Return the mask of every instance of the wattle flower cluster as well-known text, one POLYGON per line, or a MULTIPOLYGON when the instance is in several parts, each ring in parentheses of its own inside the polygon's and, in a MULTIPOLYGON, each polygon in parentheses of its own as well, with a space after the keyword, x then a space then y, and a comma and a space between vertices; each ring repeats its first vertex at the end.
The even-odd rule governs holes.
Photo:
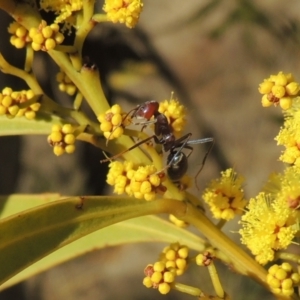
POLYGON ((35 118, 36 114, 40 107, 40 103, 35 102, 33 103, 29 101, 35 96, 32 90, 13 91, 10 87, 5 87, 0 94, 0 116, 5 115, 9 118, 20 117, 25 116, 27 119, 31 120, 35 118))
POLYGON ((32 46, 33 50, 37 51, 41 50, 43 51, 47 51, 53 49, 64 41, 64 36, 63 34, 59 32, 59 25, 57 24, 52 24, 48 26, 47 25, 46 21, 42 20, 41 24, 36 28, 31 28, 29 31, 29 36, 32 40, 32 46))
POLYGON ((76 138, 74 133, 75 129, 75 127, 74 126, 70 124, 66 124, 62 126, 58 124, 52 126, 52 131, 50 135, 48 137, 48 143, 53 147, 53 151, 55 155, 59 156, 65 153, 72 154, 75 150, 75 142, 76 138))
POLYGON ((238 214, 242 214, 244 208, 247 202, 244 198, 244 194, 242 186, 244 180, 240 175, 239 177, 233 169, 229 169, 221 173, 221 179, 213 180, 205 190, 202 196, 203 199, 209 206, 214 218, 219 219, 229 220, 233 218, 238 214))
POLYGON ((167 189, 162 185, 164 178, 161 174, 157 174, 157 169, 153 165, 141 166, 135 168, 132 162, 125 161, 124 163, 118 161, 110 162, 109 168, 110 167, 109 171, 107 175, 107 184, 114 186, 114 192, 118 194, 126 193, 130 196, 134 196, 135 198, 142 199, 149 201, 154 199, 157 193, 163 194, 167 189))
POLYGON ((164 114, 167 117, 168 121, 172 128, 174 132, 174 134, 182 132, 186 123, 186 111, 185 107, 178 102, 178 100, 172 99, 168 100, 166 100, 162 102, 160 102, 159 107, 159 112, 164 114))
POLYGON ((104 113, 103 113, 98 116, 98 120, 100 123, 100 130, 104 132, 103 133, 104 137, 108 140, 111 140, 120 137, 124 132, 124 127, 129 125, 131 124, 131 120, 127 115, 127 114, 123 112, 121 107, 117 104, 115 104, 108 110, 104 113))
POLYGON ((298 96, 300 89, 299 83, 295 82, 293 77, 291 73, 286 74, 280 71, 277 75, 272 75, 268 78, 264 80, 264 82, 259 85, 259 93, 263 94, 262 101, 262 105, 265 107, 271 106, 272 104, 276 106, 279 105, 284 110, 288 109, 292 106, 292 102, 295 97, 298 96))
POLYGON ((106 0, 103 9, 107 14, 107 18, 114 23, 125 23, 126 27, 132 28, 136 25, 139 19, 139 17, 143 7, 143 4, 141 0, 106 0))

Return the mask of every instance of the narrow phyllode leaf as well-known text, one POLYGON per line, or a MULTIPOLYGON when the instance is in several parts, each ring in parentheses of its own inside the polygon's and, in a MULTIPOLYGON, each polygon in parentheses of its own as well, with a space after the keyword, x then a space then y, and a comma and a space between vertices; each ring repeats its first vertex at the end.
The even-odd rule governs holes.
MULTIPOLYGON (((6 195, 0 196, 0 220, 7 217, 25 210, 55 201, 62 198, 60 194, 52 193, 43 193, 41 194, 16 194, 6 195)), ((62 197, 65 198, 67 197, 62 197)))
POLYGON ((0 220, 0 283, 2 283, 28 266, 50 253, 72 242, 97 230, 110 225, 132 218, 144 215, 167 212, 169 211, 168 207, 175 206, 184 211, 185 205, 174 200, 159 200, 148 202, 130 198, 108 197, 72 197, 52 202, 9 216, 0 220))
POLYGON ((166 221, 156 216, 146 216, 124 221, 102 229, 81 238, 61 248, 36 262, 13 277, 0 286, 0 291, 5 289, 19 282, 68 260, 85 253, 110 246, 114 246, 127 243, 146 242, 164 242, 168 243, 177 242, 186 245, 190 248, 199 251, 199 252, 204 250, 204 244, 201 238, 166 221))
POLYGON ((51 128, 54 123, 59 124, 61 123, 61 119, 55 116, 38 113, 36 118, 32 120, 29 120, 24 117, 16 117, 12 119, 9 119, 5 116, 0 116, 0 136, 13 135, 40 134, 48 134, 51 132, 51 128))

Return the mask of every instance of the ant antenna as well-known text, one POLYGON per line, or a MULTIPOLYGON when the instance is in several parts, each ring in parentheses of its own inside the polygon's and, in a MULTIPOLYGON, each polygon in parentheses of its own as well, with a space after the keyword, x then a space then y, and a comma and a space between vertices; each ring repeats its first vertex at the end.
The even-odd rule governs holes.
POLYGON ((151 136, 145 139, 140 141, 129 148, 111 157, 109 157, 105 154, 106 159, 100 160, 100 163, 109 162, 107 161, 112 161, 112 160, 117 158, 126 153, 136 148, 144 143, 145 143, 153 138, 157 137, 154 135, 155 136, 151 136))
POLYGON ((102 162, 103 161, 108 161, 112 162, 112 159, 109 157, 108 156, 105 151, 102 151, 103 155, 107 158, 104 160, 100 160, 101 164, 102 162))

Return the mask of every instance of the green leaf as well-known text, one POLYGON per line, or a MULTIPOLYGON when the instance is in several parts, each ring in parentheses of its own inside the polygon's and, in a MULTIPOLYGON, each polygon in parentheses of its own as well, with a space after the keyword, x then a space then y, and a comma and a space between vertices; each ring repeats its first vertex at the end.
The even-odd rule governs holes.
POLYGON ((51 128, 53 124, 62 124, 62 120, 58 117, 41 113, 38 113, 36 118, 32 120, 29 120, 24 117, 17 117, 10 119, 5 116, 0 116, 0 136, 11 135, 19 135, 34 134, 38 135, 43 134, 48 134, 51 132, 51 128))
POLYGON ((124 221, 102 229, 81 238, 68 245, 67 245, 36 262, 13 277, 0 286, 0 291, 41 272, 85 253, 110 246, 114 246, 127 243, 146 242, 165 242, 167 243, 178 242, 198 251, 203 251, 204 247, 201 238, 187 231, 177 227, 170 223, 156 216, 146 216, 124 221))
POLYGON ((13 194, 5 196, 0 196, 0 220, 7 217, 18 213, 28 209, 36 207, 40 205, 46 204, 53 201, 57 201, 62 196, 54 193, 45 193, 43 194, 13 194))
POLYGON ((145 217, 127 221, 137 216, 171 211, 175 207, 177 212, 185 209, 185 204, 179 201, 163 199, 147 202, 130 198, 108 197, 73 197, 55 201, 49 196, 41 195, 41 202, 50 202, 46 204, 34 207, 38 203, 37 196, 29 196, 24 197, 32 197, 32 201, 22 201, 30 203, 31 209, 20 212, 21 206, 25 208, 26 204, 22 203, 18 207, 17 202, 23 202, 15 196, 10 197, 2 211, 2 216, 9 216, 0 219, 0 282, 3 282, 40 259, 46 257, 21 273, 6 284, 4 288, 63 261, 96 248, 128 242, 149 241, 159 241, 172 242, 179 241, 200 252, 203 248, 203 242, 200 238, 185 230, 179 228, 159 218, 153 217, 145 217), (117 223, 124 220, 128 220, 100 231, 98 229, 117 223), (47 257, 45 256, 58 249, 61 249, 47 257), (18 212, 12 216, 12 212, 18 212))

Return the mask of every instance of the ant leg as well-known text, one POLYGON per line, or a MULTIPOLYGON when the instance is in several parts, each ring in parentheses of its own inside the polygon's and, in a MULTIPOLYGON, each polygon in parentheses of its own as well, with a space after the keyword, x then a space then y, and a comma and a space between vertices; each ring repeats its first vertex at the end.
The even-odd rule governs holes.
POLYGON ((121 122, 121 124, 116 126, 116 128, 114 128, 112 132, 110 134, 106 140, 106 147, 107 147, 110 140, 110 138, 117 128, 123 127, 124 129, 124 126, 122 124, 121 122))
POLYGON ((193 140, 186 141, 188 142, 186 144, 190 145, 201 144, 206 143, 210 143, 210 142, 214 143, 214 138, 210 138, 212 137, 208 138, 205 138, 193 140))
POLYGON ((211 144, 202 161, 201 167, 200 168, 195 177, 195 185, 199 191, 199 187, 197 183, 197 178, 200 173, 202 170, 205 164, 207 158, 210 153, 211 152, 215 142, 214 139, 215 138, 209 138, 205 139, 202 140, 208 140, 206 141, 211 143, 211 144))
POLYGON ((135 114, 137 111, 139 106, 137 106, 137 107, 131 110, 126 114, 122 120, 122 123, 130 116, 131 119, 135 114))
POLYGON ((115 159, 124 154, 127 153, 127 152, 132 150, 144 143, 145 143, 153 138, 154 138, 154 141, 156 137, 155 135, 150 137, 149 137, 137 143, 131 147, 111 157, 107 157, 106 159, 100 160, 100 163, 102 163, 110 161, 113 159, 115 159))
POLYGON ((150 120, 134 123, 131 124, 135 125, 143 125, 141 129, 141 132, 143 132, 144 128, 146 128, 147 125, 156 123, 156 119, 152 120, 150 120))
POLYGON ((149 120, 138 122, 134 123, 136 122, 132 122, 133 125, 143 125, 143 127, 147 126, 147 125, 156 123, 157 120, 155 119, 151 120, 149 120))

